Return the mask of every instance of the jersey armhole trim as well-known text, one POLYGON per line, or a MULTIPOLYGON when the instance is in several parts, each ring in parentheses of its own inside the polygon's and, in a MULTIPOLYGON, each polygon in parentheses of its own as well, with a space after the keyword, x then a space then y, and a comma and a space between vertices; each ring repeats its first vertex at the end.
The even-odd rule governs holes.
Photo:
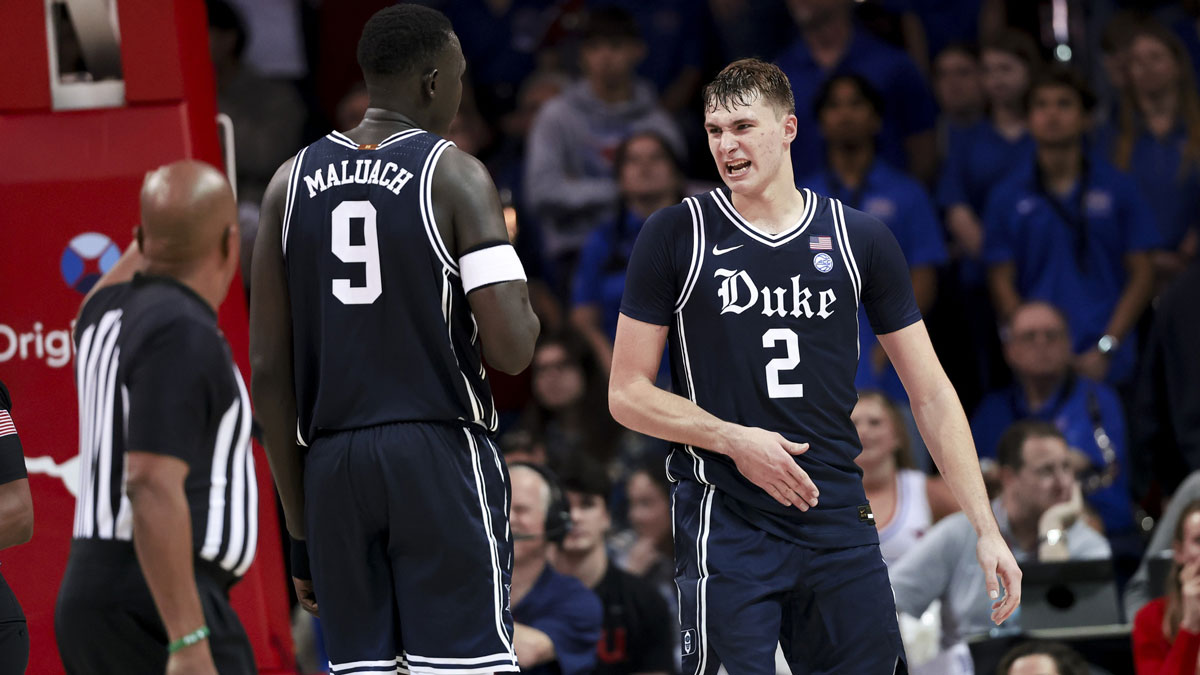
POLYGON ((422 169, 419 196, 419 205, 427 236, 436 255, 447 269, 454 275, 459 276, 459 268, 447 249, 436 224, 431 192, 433 175, 441 155, 449 147, 455 145, 450 141, 443 139, 437 142, 430 152, 422 169))
POLYGON ((675 306, 675 313, 681 312, 690 298, 691 293, 697 283, 703 263, 705 241, 703 213, 697 200, 693 197, 683 199, 691 214, 693 235, 692 254, 689 270, 679 297, 675 306))
POLYGON ((841 254, 855 291, 856 307, 861 304, 862 280, 850 243, 845 220, 843 205, 839 200, 831 200, 835 235, 837 237, 841 254))
POLYGON ((302 165, 304 156, 308 148, 304 147, 296 157, 290 173, 285 196, 284 214, 282 226, 281 241, 283 255, 286 259, 290 221, 294 208, 294 202, 297 198, 299 181, 302 174, 302 165))

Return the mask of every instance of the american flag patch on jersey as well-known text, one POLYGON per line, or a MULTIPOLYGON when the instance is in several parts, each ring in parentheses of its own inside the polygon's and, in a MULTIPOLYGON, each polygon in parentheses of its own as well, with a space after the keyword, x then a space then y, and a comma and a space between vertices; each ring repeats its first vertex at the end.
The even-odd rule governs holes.
POLYGON ((831 236, 810 236, 810 250, 832 250, 832 241, 831 236))
POLYGON ((0 410, 0 438, 9 435, 14 435, 17 433, 9 412, 5 410, 0 410))

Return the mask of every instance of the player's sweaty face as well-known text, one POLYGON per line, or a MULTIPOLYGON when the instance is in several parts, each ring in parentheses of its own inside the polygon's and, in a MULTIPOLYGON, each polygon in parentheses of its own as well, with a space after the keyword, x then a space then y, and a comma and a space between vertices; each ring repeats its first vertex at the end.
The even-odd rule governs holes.
POLYGON ((735 192, 757 192, 766 186, 775 176, 786 153, 789 140, 785 124, 791 116, 783 115, 759 95, 748 105, 731 105, 729 109, 718 106, 706 113, 705 126, 709 148, 723 181, 735 192))

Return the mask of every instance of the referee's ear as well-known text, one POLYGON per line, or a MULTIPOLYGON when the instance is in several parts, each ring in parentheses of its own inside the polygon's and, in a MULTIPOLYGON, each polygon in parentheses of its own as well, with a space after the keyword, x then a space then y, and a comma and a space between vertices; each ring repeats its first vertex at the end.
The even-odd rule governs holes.
POLYGON ((238 224, 235 222, 231 222, 226 227, 222 235, 221 242, 221 251, 223 259, 227 259, 233 253, 239 251, 240 243, 240 236, 238 224))
POLYGON ((134 227, 134 235, 138 250, 144 254, 145 250, 144 241, 144 233, 143 228, 140 224, 134 227))

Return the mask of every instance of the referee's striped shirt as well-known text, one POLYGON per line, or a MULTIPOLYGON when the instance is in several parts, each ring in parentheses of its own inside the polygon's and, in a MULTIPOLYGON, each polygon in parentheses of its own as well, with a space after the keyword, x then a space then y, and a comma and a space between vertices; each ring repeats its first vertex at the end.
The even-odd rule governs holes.
POLYGON ((243 575, 252 562, 256 548, 258 499, 253 458, 250 448, 251 414, 248 393, 210 306, 190 289, 171 279, 138 275, 132 282, 104 288, 87 301, 74 331, 77 351, 75 371, 79 407, 80 485, 73 530, 75 540, 112 540, 133 542, 133 518, 125 483, 126 452, 133 450, 170 455, 186 461, 190 469, 184 485, 190 509, 194 549, 197 556, 235 577, 243 575))

